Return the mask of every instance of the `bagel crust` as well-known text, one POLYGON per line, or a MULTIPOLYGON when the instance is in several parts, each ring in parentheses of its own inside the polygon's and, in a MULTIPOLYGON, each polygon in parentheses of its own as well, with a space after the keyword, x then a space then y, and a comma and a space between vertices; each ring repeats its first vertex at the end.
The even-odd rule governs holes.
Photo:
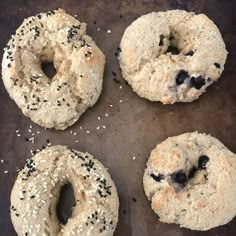
POLYGON ((105 56, 95 43, 86 33, 86 24, 79 21, 70 15, 66 14, 64 10, 59 9, 27 18, 17 30, 8 43, 3 56, 2 65, 2 78, 5 86, 10 96, 26 116, 39 125, 47 128, 64 129, 74 124, 87 109, 95 104, 99 97, 102 89, 102 85, 105 62, 105 56), (51 80, 42 71, 41 64, 46 62, 52 62, 57 72, 51 80))
POLYGON ((162 222, 179 224, 181 227, 185 227, 194 230, 204 231, 227 223, 232 220, 236 213, 236 155, 230 151, 218 140, 208 135, 192 132, 169 138, 156 146, 156 147, 151 153, 143 178, 144 188, 146 195, 151 202, 152 208, 159 217, 162 222))
POLYGON ((74 235, 109 236, 113 235, 118 219, 118 213, 119 203, 116 188, 107 170, 101 163, 88 153, 84 153, 70 149, 65 146, 52 146, 36 154, 32 159, 28 159, 24 168, 19 173, 11 194, 11 218, 15 229, 19 236, 32 235, 53 236, 74 235), (67 184, 71 184, 74 192, 75 202, 71 217, 65 225, 61 224, 57 217, 56 210, 61 188, 67 184))
POLYGON ((207 87, 218 80, 223 70, 226 61, 227 53, 223 39, 216 25, 204 14, 195 15, 195 13, 181 10, 172 10, 164 12, 154 12, 141 16, 130 25, 125 31, 120 44, 120 52, 119 59, 123 77, 130 84, 133 89, 139 96, 152 101, 159 101, 165 104, 172 104, 176 102, 191 102, 199 98, 200 95, 205 92, 207 87))

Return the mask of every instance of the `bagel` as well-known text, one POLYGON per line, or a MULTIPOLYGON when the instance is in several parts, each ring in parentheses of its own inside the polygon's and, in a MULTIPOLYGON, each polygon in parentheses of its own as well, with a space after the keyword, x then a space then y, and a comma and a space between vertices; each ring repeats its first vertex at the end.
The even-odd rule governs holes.
POLYGON ((119 59, 123 77, 130 84, 133 89, 139 96, 152 101, 159 101, 165 104, 172 104, 176 102, 191 102, 199 97, 204 92, 209 85, 218 80, 223 70, 227 55, 227 53, 223 39, 217 27, 208 17, 203 14, 196 15, 192 13, 181 10, 172 10, 164 12, 153 12, 142 16, 133 22, 125 31, 120 44, 120 50, 119 59))
POLYGON ((26 161, 26 165, 19 173, 11 193, 11 218, 15 229, 19 236, 40 235, 44 236, 49 235, 53 236, 74 235, 109 236, 113 235, 118 219, 118 211, 119 203, 116 188, 109 174, 103 165, 88 153, 84 153, 70 149, 65 146, 52 146, 36 154, 33 158, 26 161), (58 219, 56 212, 56 207, 58 203, 61 188, 67 184, 71 184, 74 193, 75 201, 75 205, 72 212, 72 215, 64 226, 58 219))
POLYGON ((10 96, 26 116, 39 125, 47 128, 64 129, 74 124, 87 109, 95 104, 98 99, 102 89, 102 85, 105 60, 105 56, 90 37, 86 33, 86 24, 81 22, 64 12, 64 10, 61 9, 40 14, 25 19, 21 26, 17 29, 15 35, 12 36, 5 49, 2 62, 2 78, 5 86, 10 96), (44 73, 40 65, 46 62, 52 62, 57 72, 51 80, 44 73))
POLYGON ((151 202, 152 208, 159 217, 161 222, 180 224, 181 227, 185 227, 194 230, 204 231, 228 223, 236 215, 236 155, 230 151, 217 139, 207 135, 195 132, 193 133, 187 133, 177 136, 169 138, 156 146, 156 147, 151 153, 143 178, 144 188, 146 195, 151 202))

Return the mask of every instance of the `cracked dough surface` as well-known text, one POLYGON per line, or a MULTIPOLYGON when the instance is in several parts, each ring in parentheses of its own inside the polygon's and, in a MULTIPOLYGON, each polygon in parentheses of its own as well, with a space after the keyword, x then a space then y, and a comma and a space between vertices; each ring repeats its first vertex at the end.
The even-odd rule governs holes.
POLYGON ((195 132, 193 133, 187 133, 177 136, 169 138, 156 146, 152 152, 147 164, 143 179, 145 194, 151 202, 152 208, 159 217, 162 222, 179 224, 181 227, 185 227, 194 230, 207 230, 228 223, 236 215, 236 155, 230 151, 217 139, 207 135, 195 132), (182 171, 187 177, 186 181, 182 184, 176 183, 171 176, 178 171, 182 171), (199 168, 199 156, 208 156, 209 160, 206 164, 204 169, 199 168), (190 172, 193 167, 195 167, 194 175, 190 176, 190 172))
POLYGON ((11 194, 11 218, 15 229, 19 236, 31 235, 50 236, 76 235, 107 236, 113 235, 118 219, 118 210, 119 206, 118 197, 115 185, 105 167, 89 153, 84 153, 70 149, 65 146, 54 146, 46 149, 35 155, 32 159, 28 159, 24 168, 19 173, 11 194), (71 217, 65 225, 61 224, 57 218, 56 210, 61 188, 70 182, 74 192, 75 202, 71 217))
POLYGON ((165 104, 172 104, 176 102, 191 102, 197 99, 201 94, 205 92, 207 87, 218 80, 223 70, 227 55, 227 53, 223 39, 217 27, 206 15, 202 14, 196 15, 192 12, 188 12, 181 10, 171 10, 164 12, 154 12, 141 16, 130 25, 125 31, 120 44, 121 53, 119 57, 120 65, 124 79, 128 82, 136 93, 141 97, 154 101, 159 101, 165 104), (186 71, 188 75, 182 84, 176 84, 176 77, 180 71, 186 71), (196 78, 200 77, 202 79, 200 88, 196 88, 199 84, 194 86, 193 81, 190 81, 192 77, 196 78), (178 53, 171 52, 173 47, 178 49, 178 53))
POLYGON ((4 84, 10 96, 26 116, 36 123, 47 128, 64 129, 74 124, 87 109, 95 104, 101 92, 102 88, 103 75, 105 62, 105 56, 90 37, 86 33, 86 24, 81 22, 64 12, 64 10, 60 9, 51 12, 43 13, 27 18, 17 30, 8 43, 4 53, 2 64, 2 76, 4 84), (41 68, 42 62, 53 62, 55 68, 57 72, 51 81, 44 73, 41 68))

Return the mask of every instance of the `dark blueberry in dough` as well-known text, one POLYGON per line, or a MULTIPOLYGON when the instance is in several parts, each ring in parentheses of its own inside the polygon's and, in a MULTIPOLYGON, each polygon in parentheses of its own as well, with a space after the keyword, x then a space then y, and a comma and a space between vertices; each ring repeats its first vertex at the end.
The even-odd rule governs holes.
POLYGON ((152 174, 149 175, 156 181, 159 182, 163 179, 164 179, 164 175, 160 174, 157 176, 152 173, 152 174))
POLYGON ((203 156, 200 156, 198 161, 198 165, 200 169, 206 169, 206 165, 209 160, 209 157, 205 155, 201 155, 203 156))
POLYGON ((188 179, 190 179, 194 177, 195 173, 197 170, 197 169, 194 165, 190 170, 189 172, 188 179))
POLYGON ((164 40, 164 35, 160 35, 160 39, 159 46, 163 46, 164 45, 163 38, 164 40))
POLYGON ((187 177, 183 170, 180 170, 176 172, 172 174, 171 175, 172 182, 173 181, 176 183, 183 184, 187 181, 187 177))
POLYGON ((167 50, 166 52, 168 53, 169 52, 173 54, 174 55, 180 54, 178 53, 180 52, 178 48, 171 45, 170 45, 167 50))
POLYGON ((218 63, 214 63, 215 67, 217 68, 221 68, 220 64, 218 63))
POLYGON ((194 54, 194 52, 192 50, 190 51, 184 55, 188 56, 193 56, 194 54))
POLYGON ((176 78, 176 84, 179 85, 183 84, 186 79, 189 78, 189 75, 186 71, 182 70, 178 73, 178 74, 176 78))
POLYGON ((191 82, 191 85, 197 89, 199 89, 203 86, 205 85, 205 79, 201 76, 197 76, 199 77, 191 77, 190 84, 191 82))

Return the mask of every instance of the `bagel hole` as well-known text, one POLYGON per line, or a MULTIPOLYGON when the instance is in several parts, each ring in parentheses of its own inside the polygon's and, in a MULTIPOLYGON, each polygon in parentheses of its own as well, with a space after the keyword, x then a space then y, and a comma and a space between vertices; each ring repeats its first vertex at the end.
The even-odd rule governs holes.
POLYGON ((42 62, 41 67, 42 70, 47 77, 51 80, 56 74, 56 70, 52 62, 42 62))
POLYGON ((67 223, 69 218, 71 217, 73 209, 72 209, 75 205, 75 201, 74 192, 72 187, 71 184, 66 184, 61 188, 60 193, 59 199, 56 207, 56 211, 58 220, 64 225, 67 223))

